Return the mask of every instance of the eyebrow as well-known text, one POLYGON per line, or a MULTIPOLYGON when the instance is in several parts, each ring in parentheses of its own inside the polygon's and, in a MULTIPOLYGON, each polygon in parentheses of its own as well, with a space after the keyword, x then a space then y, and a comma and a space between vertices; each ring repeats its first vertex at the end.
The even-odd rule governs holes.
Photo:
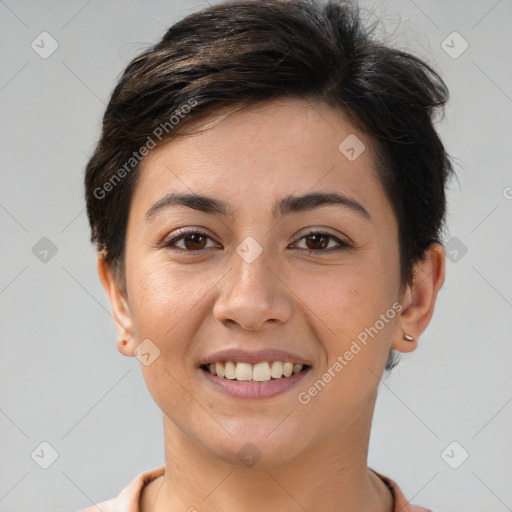
MULTIPOLYGON (((323 206, 332 205, 338 205, 351 210, 367 220, 371 220, 370 214, 359 202, 343 194, 335 192, 316 192, 298 196, 289 195, 277 201, 273 206, 271 210, 273 217, 283 216, 291 213, 295 213, 312 210, 323 206)), ((234 213, 228 203, 218 199, 198 194, 186 194, 170 193, 160 199, 150 207, 145 216, 145 222, 155 217, 157 213, 170 207, 179 206, 184 206, 208 214, 219 214, 225 216, 233 216, 234 213)))

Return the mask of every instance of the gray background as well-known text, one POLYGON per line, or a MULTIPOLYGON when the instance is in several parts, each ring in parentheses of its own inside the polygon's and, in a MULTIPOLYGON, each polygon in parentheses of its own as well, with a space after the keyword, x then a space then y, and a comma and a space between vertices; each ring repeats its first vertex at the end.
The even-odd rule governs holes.
MULTIPOLYGON (((84 166, 99 134, 101 117, 118 75, 137 52, 160 39, 169 25, 207 3, 203 1, 59 1, 0 0, 0 145, 0 221, 2 246, 0 276, 1 351, 0 364, 0 512, 73 511, 114 496, 138 473, 164 464, 162 416, 146 389, 137 359, 123 357, 116 350, 116 336, 108 302, 96 273, 95 252, 89 243, 82 184, 84 166), (45 30, 58 42, 58 49, 44 60, 30 45, 45 30), (58 252, 42 254, 43 237, 50 239, 58 252), (48 442, 59 456, 46 470, 39 465, 51 462, 51 451, 41 443, 48 442)), ((452 98, 439 130, 455 163, 460 182, 453 181, 449 190, 448 245, 453 261, 447 260, 447 275, 432 322, 420 340, 418 351, 403 356, 400 366, 382 383, 371 438, 369 466, 396 480, 409 499, 438 511, 512 511, 511 423, 512 299, 512 189, 511 152, 512 128, 511 1, 413 1, 381 2, 374 12, 386 22, 381 32, 389 41, 428 59, 446 78, 452 98), (455 59, 442 48, 448 44, 452 53, 461 51, 463 41, 457 36, 445 39, 456 30, 470 46, 455 59), (462 459, 463 449, 470 455, 457 469, 453 469, 462 459)))

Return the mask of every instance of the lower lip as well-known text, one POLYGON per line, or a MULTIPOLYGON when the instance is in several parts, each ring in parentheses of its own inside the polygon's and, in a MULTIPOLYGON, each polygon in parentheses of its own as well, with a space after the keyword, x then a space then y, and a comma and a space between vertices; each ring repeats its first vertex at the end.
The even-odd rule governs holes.
POLYGON ((291 389, 304 379, 311 369, 309 366, 307 369, 291 376, 262 382, 232 380, 216 376, 201 368, 199 370, 206 380, 212 385, 222 392, 232 397, 246 399, 256 399, 272 397, 285 392, 291 389))

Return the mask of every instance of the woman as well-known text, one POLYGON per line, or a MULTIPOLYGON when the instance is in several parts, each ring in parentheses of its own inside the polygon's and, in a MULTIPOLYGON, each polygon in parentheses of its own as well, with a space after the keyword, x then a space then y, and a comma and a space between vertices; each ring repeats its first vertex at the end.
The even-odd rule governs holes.
POLYGON ((444 281, 445 255, 440 238, 445 216, 445 187, 453 168, 433 125, 433 115, 447 100, 446 86, 434 70, 416 57, 380 44, 362 24, 356 7, 333 1, 323 6, 307 1, 248 1, 219 4, 191 15, 171 27, 160 42, 130 62, 115 89, 104 116, 102 136, 86 169, 85 188, 92 238, 98 249, 98 272, 112 307, 122 355, 138 357, 147 386, 164 417, 166 465, 138 475, 116 498, 85 509, 122 512, 260 510, 361 512, 426 511, 409 504, 396 482, 366 466, 370 429, 380 377, 396 363, 396 353, 413 351, 431 319, 437 294, 444 281))

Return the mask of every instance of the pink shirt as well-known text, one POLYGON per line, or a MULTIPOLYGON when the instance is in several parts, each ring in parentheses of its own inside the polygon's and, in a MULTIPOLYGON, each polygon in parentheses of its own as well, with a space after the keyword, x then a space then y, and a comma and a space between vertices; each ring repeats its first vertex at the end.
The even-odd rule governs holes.
MULTIPOLYGON (((82 510, 78 512, 98 512, 98 507, 104 512, 139 512, 139 500, 142 489, 146 484, 162 475, 165 470, 165 465, 147 472, 140 473, 126 486, 116 498, 102 502, 82 510)), ((392 480, 372 470, 375 473, 382 479, 391 490, 394 496, 394 508, 393 512, 432 512, 431 510, 418 506, 409 504, 405 497, 396 483, 392 480)))

